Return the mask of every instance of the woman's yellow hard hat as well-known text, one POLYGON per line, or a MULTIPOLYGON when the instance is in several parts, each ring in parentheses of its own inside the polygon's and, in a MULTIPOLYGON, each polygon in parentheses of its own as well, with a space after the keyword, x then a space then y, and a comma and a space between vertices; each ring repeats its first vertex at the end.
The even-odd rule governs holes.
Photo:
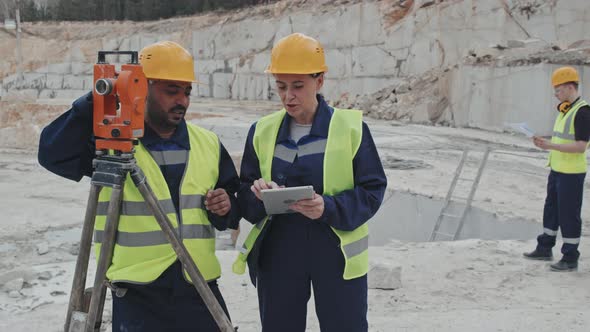
POLYGON ((328 69, 325 62, 324 50, 321 44, 315 39, 300 33, 294 33, 279 40, 272 49, 271 56, 271 63, 265 72, 275 74, 312 74, 326 72, 328 69))

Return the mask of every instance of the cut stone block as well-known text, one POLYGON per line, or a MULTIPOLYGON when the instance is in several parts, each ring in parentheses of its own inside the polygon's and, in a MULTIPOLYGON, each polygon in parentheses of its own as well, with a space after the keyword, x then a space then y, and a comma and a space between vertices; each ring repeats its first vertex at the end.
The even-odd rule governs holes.
POLYGON ((17 278, 4 283, 3 289, 8 292, 16 291, 18 292, 19 291, 23 288, 24 284, 24 279, 22 278, 17 278))
POLYGON ((368 274, 368 287, 371 289, 377 289, 390 290, 397 289, 402 287, 401 274, 401 267, 397 266, 392 263, 382 260, 371 264, 368 274))
POLYGON ((64 81, 64 76, 60 74, 47 74, 47 78, 45 84, 45 88, 52 89, 62 89, 64 81))
POLYGON ((81 90, 84 89, 84 78, 85 77, 81 76, 67 75, 69 76, 64 76, 63 81, 63 89, 77 89, 81 90))
POLYGON ((93 64, 89 63, 79 62, 74 62, 72 63, 71 64, 71 73, 75 75, 89 75, 93 73, 93 64))

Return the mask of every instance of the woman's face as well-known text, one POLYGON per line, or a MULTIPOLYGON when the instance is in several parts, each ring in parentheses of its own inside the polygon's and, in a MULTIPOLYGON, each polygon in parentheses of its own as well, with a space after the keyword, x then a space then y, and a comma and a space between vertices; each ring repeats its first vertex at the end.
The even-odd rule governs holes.
POLYGON ((317 102, 316 95, 322 87, 324 79, 322 74, 315 78, 308 74, 274 74, 275 79, 278 92, 283 105, 287 112, 297 123, 306 124, 311 124, 317 107, 317 102))

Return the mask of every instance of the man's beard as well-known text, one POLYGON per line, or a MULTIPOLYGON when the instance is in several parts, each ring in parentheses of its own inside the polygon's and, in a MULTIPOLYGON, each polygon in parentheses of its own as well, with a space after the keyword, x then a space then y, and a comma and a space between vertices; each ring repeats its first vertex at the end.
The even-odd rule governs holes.
POLYGON ((147 116, 149 121, 151 125, 163 129, 171 129, 176 128, 177 124, 169 118, 170 114, 175 114, 176 111, 182 111, 177 113, 182 119, 186 113, 186 108, 181 105, 177 105, 166 112, 157 110, 159 108, 152 103, 148 101, 147 116))

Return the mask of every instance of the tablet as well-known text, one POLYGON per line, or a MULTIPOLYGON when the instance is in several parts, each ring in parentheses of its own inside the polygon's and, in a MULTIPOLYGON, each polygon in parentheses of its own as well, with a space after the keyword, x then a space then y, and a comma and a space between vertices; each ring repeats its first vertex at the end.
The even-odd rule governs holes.
POLYGON ((296 213, 288 207, 290 205, 301 199, 309 199, 313 198, 314 194, 313 186, 297 186, 299 187, 294 187, 271 189, 265 189, 261 190, 261 195, 267 215, 283 214, 290 213, 296 213))

